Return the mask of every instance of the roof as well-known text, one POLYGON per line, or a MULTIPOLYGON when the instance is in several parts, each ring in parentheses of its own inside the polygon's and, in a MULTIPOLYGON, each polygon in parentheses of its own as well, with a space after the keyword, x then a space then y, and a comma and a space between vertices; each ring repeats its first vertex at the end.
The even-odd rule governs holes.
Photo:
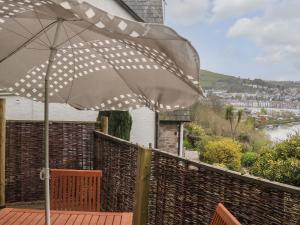
POLYGON ((10 93, 4 89, 0 89, 0 98, 1 96, 5 96, 14 95, 10 93))
POLYGON ((126 8, 126 5, 134 14, 135 12, 136 16, 133 15, 138 21, 139 19, 135 17, 137 16, 145 22, 152 23, 163 23, 163 5, 162 0, 117 0, 122 6, 126 8))
POLYGON ((159 118, 160 122, 190 122, 191 120, 191 111, 187 109, 183 110, 178 110, 167 112, 159 113, 159 118))

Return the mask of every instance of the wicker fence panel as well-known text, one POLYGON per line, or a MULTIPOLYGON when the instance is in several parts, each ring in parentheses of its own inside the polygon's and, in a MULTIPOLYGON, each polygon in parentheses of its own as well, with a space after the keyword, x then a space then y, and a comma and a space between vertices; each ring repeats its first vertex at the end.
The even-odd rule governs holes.
POLYGON ((243 225, 293 225, 300 224, 300 189, 251 177, 239 175, 240 174, 223 170, 207 165, 193 162, 158 151, 153 151, 150 199, 149 219, 150 224, 161 225, 171 225, 186 224, 205 225, 209 224, 216 206, 218 202, 223 202, 228 209, 234 214, 243 225))
MULTIPOLYGON (((43 129, 43 122, 35 121, 7 121, 6 154, 6 202, 32 201, 44 199, 44 192, 43 183, 39 178, 39 173, 44 164, 43 129)), ((95 123, 83 122, 52 122, 50 125, 50 137, 49 141, 50 155, 50 168, 56 168, 89 169, 93 167, 93 132, 95 128, 95 123)))
MULTIPOLYGON (((149 212, 149 224, 156 225, 208 225, 218 202, 223 202, 236 217, 240 220, 243 225, 299 225, 300 205, 300 189, 298 188, 280 184, 220 169, 206 164, 193 162, 182 158, 155 150, 153 150, 151 169, 149 212)), ((95 168, 103 170, 104 174, 102 186, 102 209, 110 211, 132 211, 134 204, 134 195, 137 155, 138 147, 128 142, 124 141, 99 133, 95 133, 95 162, 94 164, 95 168)))
POLYGON ((98 132, 95 132, 94 141, 94 169, 101 169, 103 172, 101 187, 101 207, 103 211, 117 211, 121 212, 128 211, 133 211, 134 203, 135 182, 136 174, 137 150, 137 146, 116 138, 104 135, 98 132))

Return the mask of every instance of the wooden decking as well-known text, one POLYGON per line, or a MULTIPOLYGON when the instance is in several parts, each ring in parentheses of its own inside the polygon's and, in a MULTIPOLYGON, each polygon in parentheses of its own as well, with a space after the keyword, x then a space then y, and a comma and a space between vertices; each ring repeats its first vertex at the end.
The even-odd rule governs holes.
MULTIPOLYGON (((86 212, 64 211, 51 211, 51 217, 53 225, 132 225, 132 213, 119 213, 111 212, 113 213, 101 212, 86 212)), ((0 211, 0 225, 44 225, 44 210, 23 209, 5 208, 0 211)))

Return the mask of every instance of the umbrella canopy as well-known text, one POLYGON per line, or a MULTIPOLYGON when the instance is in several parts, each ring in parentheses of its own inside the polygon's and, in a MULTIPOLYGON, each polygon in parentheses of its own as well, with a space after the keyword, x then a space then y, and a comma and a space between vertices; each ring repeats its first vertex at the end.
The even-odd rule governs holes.
POLYGON ((190 105, 197 99, 201 93, 198 82, 199 78, 199 59, 197 53, 188 41, 182 38, 172 29, 162 25, 138 23, 114 16, 81 1, 62 1, 58 0, 46 1, 23 0, 23 1, 0 0, 0 88, 5 88, 12 93, 38 101, 44 101, 45 76, 50 62, 52 64, 49 70, 49 102, 67 103, 74 107, 81 109, 110 110, 124 110, 144 106, 157 110, 172 110, 186 107, 190 105))
POLYGON ((145 106, 157 111, 173 110, 187 107, 200 97, 202 93, 198 83, 199 77, 199 58, 195 50, 188 41, 179 36, 174 30, 163 25, 138 23, 114 16, 79 0, 0 0, 0 87, 12 93, 38 101, 45 102, 45 175, 46 211, 46 224, 50 224, 49 183, 48 102, 66 103, 76 108, 96 110, 123 110, 145 106))

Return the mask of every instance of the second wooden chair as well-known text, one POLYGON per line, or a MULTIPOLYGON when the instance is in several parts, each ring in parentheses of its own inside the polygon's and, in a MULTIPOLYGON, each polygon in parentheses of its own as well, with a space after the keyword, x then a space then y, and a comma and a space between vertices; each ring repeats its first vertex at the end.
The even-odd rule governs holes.
POLYGON ((102 171, 98 170, 78 170, 56 169, 50 169, 51 182, 50 180, 51 188, 51 209, 54 210, 79 211, 100 211, 100 186, 102 174, 102 171))
POLYGON ((212 221, 211 221, 210 225, 241 225, 237 219, 225 208, 223 204, 219 203, 214 214, 212 221))

